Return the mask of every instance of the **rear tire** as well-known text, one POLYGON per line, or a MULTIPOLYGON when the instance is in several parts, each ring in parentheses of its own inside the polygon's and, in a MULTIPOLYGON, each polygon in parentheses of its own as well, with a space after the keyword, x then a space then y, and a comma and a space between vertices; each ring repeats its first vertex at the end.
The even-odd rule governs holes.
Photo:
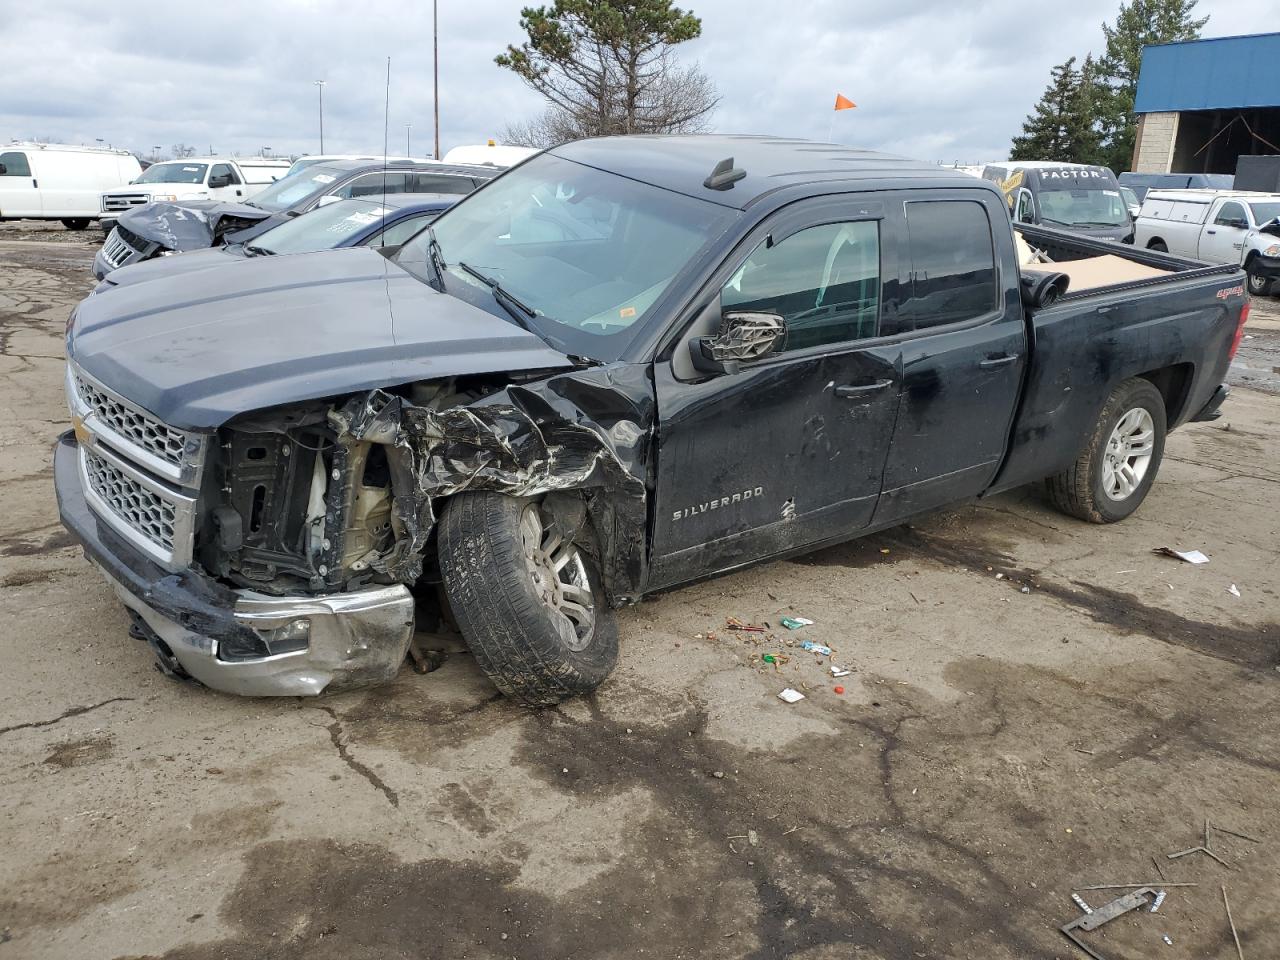
POLYGON ((618 656, 617 626, 590 558, 580 542, 590 534, 580 530, 576 542, 565 542, 554 519, 541 510, 539 502, 486 491, 457 494, 445 507, 438 528, 438 554, 443 583, 453 615, 479 666, 503 694, 530 706, 547 706, 593 690, 611 673, 618 656))
POLYGON ((1156 477, 1163 455, 1167 425, 1164 398, 1155 386, 1145 379, 1132 378, 1118 385, 1104 404, 1092 433, 1074 464, 1067 470, 1047 480, 1046 485, 1051 502, 1063 512, 1092 523, 1113 523, 1128 517, 1144 500, 1156 477))
POLYGON ((78 232, 86 229, 91 222, 89 218, 72 218, 61 220, 61 224, 69 230, 78 232))

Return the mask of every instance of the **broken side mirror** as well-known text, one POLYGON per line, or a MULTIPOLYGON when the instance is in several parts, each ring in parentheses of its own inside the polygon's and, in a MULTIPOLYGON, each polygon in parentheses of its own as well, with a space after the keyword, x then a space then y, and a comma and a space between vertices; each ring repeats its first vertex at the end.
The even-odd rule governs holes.
POLYGON ((695 369, 708 374, 734 374, 741 364, 754 362, 781 350, 786 338, 786 322, 777 314, 753 312, 728 312, 723 314, 719 331, 714 337, 698 337, 690 341, 691 360, 695 369))

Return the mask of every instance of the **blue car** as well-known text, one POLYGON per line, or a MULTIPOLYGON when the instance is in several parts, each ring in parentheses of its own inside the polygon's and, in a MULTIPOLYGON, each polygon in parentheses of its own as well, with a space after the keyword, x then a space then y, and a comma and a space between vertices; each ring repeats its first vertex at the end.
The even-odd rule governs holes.
POLYGON ((367 246, 393 247, 403 244, 461 197, 453 194, 392 194, 385 197, 365 197, 340 200, 318 207, 310 213, 288 220, 245 242, 163 256, 114 270, 100 282, 95 292, 102 292, 118 285, 127 285, 212 267, 247 258, 312 252, 346 247, 367 246))

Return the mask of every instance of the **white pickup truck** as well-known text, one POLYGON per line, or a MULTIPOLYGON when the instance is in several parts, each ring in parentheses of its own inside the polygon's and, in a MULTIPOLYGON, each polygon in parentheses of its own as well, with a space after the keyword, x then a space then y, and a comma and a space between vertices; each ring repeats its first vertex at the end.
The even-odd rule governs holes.
POLYGON ((1149 190, 1135 224, 1135 245, 1210 262, 1240 264, 1247 271, 1249 292, 1258 297, 1274 291, 1280 278, 1280 194, 1190 189, 1186 190, 1149 190))
POLYGON ((119 214, 128 209, 155 201, 174 201, 182 199, 206 199, 243 202, 285 176, 291 164, 287 159, 205 157, 169 161, 153 164, 128 186, 104 192, 101 199, 102 217, 100 223, 104 233, 110 233, 119 214))

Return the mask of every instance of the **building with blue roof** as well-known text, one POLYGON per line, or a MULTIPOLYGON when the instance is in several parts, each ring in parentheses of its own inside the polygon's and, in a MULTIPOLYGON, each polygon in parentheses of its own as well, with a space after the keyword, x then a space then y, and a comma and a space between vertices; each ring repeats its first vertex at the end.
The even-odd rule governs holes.
POLYGON ((1280 155, 1280 32, 1255 35, 1206 39, 1145 47, 1134 106, 1139 120, 1132 170, 1145 173, 1235 173, 1239 156, 1280 155))

